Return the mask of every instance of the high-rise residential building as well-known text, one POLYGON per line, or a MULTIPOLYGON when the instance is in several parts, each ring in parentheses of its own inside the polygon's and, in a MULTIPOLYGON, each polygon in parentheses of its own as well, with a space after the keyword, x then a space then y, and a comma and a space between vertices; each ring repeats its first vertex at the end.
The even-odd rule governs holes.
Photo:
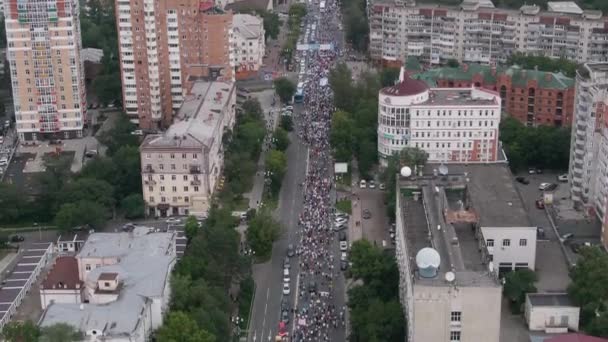
POLYGON ((402 68, 399 82, 393 86, 381 89, 379 94, 378 133, 378 151, 382 165, 386 165, 388 157, 407 147, 417 147, 427 152, 429 161, 449 163, 487 163, 504 162, 505 158, 499 146, 499 125, 501 117, 501 100, 498 93, 485 89, 473 87, 457 89, 453 88, 429 88, 424 81, 411 79, 402 68))
POLYGON ((525 209, 515 188, 513 178, 506 163, 489 165, 455 164, 445 165, 429 164, 422 170, 413 166, 402 169, 396 182, 396 201, 395 254, 399 272, 399 295, 407 322, 407 341, 475 341, 498 342, 500 337, 502 287, 499 278, 515 269, 535 269, 536 243, 536 229, 528 220, 525 209), (441 175, 434 173, 435 169, 440 169, 441 175))
POLYGON ((563 57, 581 63, 589 61, 599 62, 608 61, 608 22, 602 15, 601 11, 582 10, 572 3, 567 6, 552 6, 553 11, 541 11, 540 7, 535 5, 524 5, 518 10, 494 8, 491 1, 464 0, 459 7, 424 3, 418 4, 413 0, 379 0, 374 2, 369 11, 370 40, 369 51, 373 60, 387 64, 399 64, 408 56, 419 56, 425 64, 442 64, 453 58, 461 62, 478 62, 487 64, 505 62, 509 56, 516 52, 559 58, 563 57))
POLYGON ((248 75, 259 70, 262 65, 265 52, 265 33, 263 23, 263 19, 257 16, 246 14, 235 14, 233 17, 233 37, 232 41, 233 47, 233 64, 236 68, 237 78, 239 74, 248 75))
POLYGON ((64 1, 8 0, 5 4, 5 20, 7 40, 7 57, 10 67, 16 124, 16 129, 21 140, 28 141, 43 139, 60 139, 81 137, 86 117, 86 100, 84 82, 84 67, 79 53, 82 48, 79 15, 79 4, 78 0, 64 1))
POLYGON ((207 77, 212 77, 230 81, 233 77, 230 40, 232 23, 232 13, 223 11, 215 7, 213 2, 202 2, 198 0, 116 0, 116 11, 123 93, 123 103, 126 114, 142 128, 151 129, 168 127, 177 111, 196 80, 207 77))
POLYGON ((473 86, 491 90, 499 93, 501 100, 501 109, 510 116, 529 126, 545 125, 550 126, 570 126, 572 119, 574 96, 574 79, 559 73, 523 69, 519 66, 501 67, 495 67, 473 63, 464 63, 457 67, 443 67, 429 69, 411 77, 423 80, 431 87, 450 88, 469 88, 473 86))
POLYGON ((608 63, 595 63, 591 64, 585 64, 577 71, 574 116, 572 127, 569 173, 571 196, 576 208, 587 209, 591 214, 595 213, 602 223, 602 242, 608 246, 608 217, 607 213, 608 197, 608 63))
POLYGON ((205 215, 208 211, 213 193, 216 188, 224 163, 223 153, 224 149, 223 140, 224 133, 232 128, 235 122, 236 92, 235 82, 217 81, 196 81, 190 94, 186 96, 173 124, 163 134, 153 134, 146 136, 140 148, 142 185, 147 215, 162 217, 176 215, 205 215))

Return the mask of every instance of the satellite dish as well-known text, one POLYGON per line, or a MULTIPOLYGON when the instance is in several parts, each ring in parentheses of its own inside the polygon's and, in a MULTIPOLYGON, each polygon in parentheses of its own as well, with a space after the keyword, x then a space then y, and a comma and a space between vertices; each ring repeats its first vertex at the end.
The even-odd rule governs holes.
POLYGON ((444 176, 448 175, 448 171, 449 171, 447 166, 445 164, 441 164, 438 169, 440 174, 444 176))
POLYGON ((450 271, 445 274, 445 280, 450 283, 454 281, 455 279, 455 275, 454 273, 450 271))
POLYGON ((424 278, 434 278, 437 274, 437 270, 440 265, 440 255, 436 250, 432 248, 427 247, 420 250, 416 255, 416 263, 420 276, 424 278))
POLYGON ((409 167, 406 166, 401 168, 400 173, 402 177, 410 177, 412 175, 412 171, 410 167, 409 167))

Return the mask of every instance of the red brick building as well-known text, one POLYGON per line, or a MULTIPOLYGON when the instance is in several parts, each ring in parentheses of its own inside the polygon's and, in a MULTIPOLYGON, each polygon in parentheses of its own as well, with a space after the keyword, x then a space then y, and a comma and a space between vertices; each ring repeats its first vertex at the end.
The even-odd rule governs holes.
POLYGON ((496 68, 488 66, 475 64, 463 64, 459 67, 455 68, 448 67, 431 69, 413 76, 424 81, 432 87, 467 87, 476 86, 496 91, 500 94, 502 101, 502 111, 529 126, 547 125, 552 126, 571 126, 574 104, 574 80, 560 73, 556 73, 522 69, 518 66, 512 66, 508 68, 496 68))

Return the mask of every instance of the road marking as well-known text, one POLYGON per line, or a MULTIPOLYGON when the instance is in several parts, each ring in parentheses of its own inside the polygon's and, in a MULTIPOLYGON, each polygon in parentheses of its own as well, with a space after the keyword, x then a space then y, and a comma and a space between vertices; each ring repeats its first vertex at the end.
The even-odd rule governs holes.
POLYGON ((268 306, 268 302, 269 296, 270 287, 268 287, 267 290, 266 300, 265 304, 264 315, 262 329, 262 339, 264 335, 264 334, 266 319, 267 314, 266 316, 268 306))

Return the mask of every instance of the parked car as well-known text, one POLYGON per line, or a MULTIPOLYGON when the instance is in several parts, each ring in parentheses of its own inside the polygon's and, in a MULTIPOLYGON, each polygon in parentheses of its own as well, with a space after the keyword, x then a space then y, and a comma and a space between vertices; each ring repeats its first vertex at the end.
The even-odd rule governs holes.
POLYGON ((284 283, 283 285, 283 289, 282 291, 284 295, 289 295, 290 293, 290 287, 289 283, 284 283))
POLYGON ((537 227, 537 239, 545 239, 545 232, 543 227, 537 227))
POLYGON ((90 158, 91 158, 98 155, 98 151, 96 150, 90 150, 86 152, 85 153, 85 157, 90 158))
POLYGON ((290 281, 290 277, 289 268, 284 268, 283 277, 283 282, 285 283, 289 283, 290 281))
POLYGON ((385 188, 386 188, 384 183, 380 183, 379 185, 379 189, 381 190, 385 190, 385 188))
POLYGON ((289 324, 290 318, 289 311, 287 310, 282 310, 281 317, 281 321, 285 323, 285 324, 289 324))
POLYGON ((340 250, 343 251, 343 252, 348 250, 348 243, 345 241, 340 241, 340 250))
POLYGON ((49 145, 58 145, 62 144, 62 141, 58 139, 53 139, 49 141, 49 145))
POLYGON ((290 268, 291 267, 290 262, 290 261, 289 257, 286 256, 283 263, 283 268, 286 269, 290 268))
POLYGON ((144 133, 143 130, 135 130, 131 132, 131 135, 143 136, 144 133))
POLYGON ((340 263, 340 269, 343 271, 347 270, 348 266, 348 262, 345 260, 341 260, 340 263))
POLYGON ((516 181, 522 184, 526 185, 530 183, 529 180, 522 176, 519 176, 515 178, 516 181))
POLYGON ((0 143, 1 145, 4 141, 4 137, 2 136, 0 136, 0 143))
POLYGON ((1 158, 0 159, 0 166, 4 166, 8 165, 8 161, 7 157, 3 157, 1 158))
POLYGON ((369 219, 373 216, 372 215, 369 209, 364 209, 362 213, 363 220, 364 219, 369 219))
POLYGON ((24 236, 15 234, 10 237, 10 241, 14 243, 22 242, 26 239, 25 238, 24 236))
POLYGON ((565 242, 573 238, 574 236, 574 234, 572 233, 565 233, 567 234, 563 234, 560 238, 561 241, 564 242, 565 242))
POLYGON ((561 182, 568 182, 568 174, 564 174, 557 176, 558 181, 561 182))
POLYGON ((376 186, 374 180, 371 180, 367 183, 369 184, 369 188, 371 189, 375 189, 376 186))
POLYGON ((539 187, 539 190, 544 191, 552 191, 556 189, 557 188, 557 184, 553 183, 541 183, 539 187))
POLYGON ((334 225, 334 226, 333 230, 337 232, 347 229, 347 224, 345 223, 341 224, 338 224, 334 225))
POLYGON ((541 199, 539 199, 535 201, 536 208, 539 209, 544 209, 545 207, 544 201, 541 199))
POLYGON ((168 218, 165 222, 168 224, 177 224, 181 223, 181 219, 179 218, 172 217, 168 218))
POLYGON ((287 250, 287 256, 289 257, 293 257, 295 254, 295 249, 293 245, 294 244, 289 244, 287 250))
POLYGON ((367 187, 367 185, 366 181, 362 179, 359 184, 360 188, 363 189, 367 187))
POLYGON ((342 241, 346 241, 347 239, 346 233, 344 232, 340 232, 339 235, 339 240, 342 241))
POLYGON ((347 218, 341 217, 336 217, 335 220, 335 224, 337 225, 346 223, 348 220, 347 218))

